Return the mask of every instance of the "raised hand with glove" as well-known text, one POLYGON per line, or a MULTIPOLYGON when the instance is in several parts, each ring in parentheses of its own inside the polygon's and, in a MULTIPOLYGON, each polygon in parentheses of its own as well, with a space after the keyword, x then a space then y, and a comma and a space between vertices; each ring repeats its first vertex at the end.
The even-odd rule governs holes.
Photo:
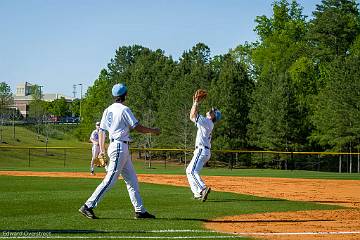
POLYGON ((193 103, 199 103, 204 100, 207 96, 208 95, 207 91, 202 89, 198 89, 193 96, 193 103))
POLYGON ((199 89, 194 93, 193 98, 193 104, 190 113, 190 120, 194 122, 198 114, 198 107, 199 103, 201 103, 207 96, 207 91, 202 89, 199 89))

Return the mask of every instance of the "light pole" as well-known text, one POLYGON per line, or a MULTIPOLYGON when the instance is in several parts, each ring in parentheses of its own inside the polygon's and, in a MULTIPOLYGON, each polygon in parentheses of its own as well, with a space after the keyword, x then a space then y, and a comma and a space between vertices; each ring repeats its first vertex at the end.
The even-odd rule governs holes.
MULTIPOLYGON (((39 111, 39 116, 37 116, 38 120, 37 118, 37 124, 38 128, 37 135, 38 133, 37 138, 39 141, 40 137, 40 123, 41 125, 43 118, 44 120, 44 116, 43 114, 40 106, 39 105, 38 107, 39 103, 36 104, 37 111, 39 111)), ((42 98, 42 90, 41 88, 45 86, 38 86, 40 93, 39 100, 43 99, 42 98)))
POLYGON ((15 141, 15 120, 16 108, 17 107, 13 106, 13 138, 15 141))
POLYGON ((39 98, 41 101, 42 97, 42 89, 41 88, 45 86, 38 86, 39 88, 40 94, 39 98))
POLYGON ((82 107, 81 109, 82 101, 82 88, 83 84, 81 82, 80 84, 76 84, 80 86, 80 107, 79 111, 80 119, 80 123, 82 120, 82 107))

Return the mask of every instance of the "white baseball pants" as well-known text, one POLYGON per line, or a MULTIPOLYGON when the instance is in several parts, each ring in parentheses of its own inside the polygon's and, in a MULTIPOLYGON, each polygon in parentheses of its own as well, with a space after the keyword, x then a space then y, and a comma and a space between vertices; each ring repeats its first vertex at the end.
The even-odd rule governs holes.
POLYGON ((91 208, 95 208, 101 200, 107 191, 111 189, 118 179, 120 173, 126 184, 130 199, 133 206, 134 206, 135 212, 145 212, 146 210, 143 205, 142 199, 140 195, 137 177, 133 166, 129 152, 128 145, 122 142, 111 142, 108 149, 109 163, 106 176, 96 189, 89 199, 85 203, 87 207, 91 208))
POLYGON ((99 155, 100 149, 99 145, 93 144, 92 147, 92 154, 91 167, 91 171, 95 170, 94 169, 94 162, 97 156, 99 155))
POLYGON ((205 148, 200 147, 195 149, 193 158, 186 169, 186 173, 189 184, 194 195, 194 197, 200 197, 200 194, 202 190, 206 188, 206 186, 199 174, 203 167, 210 158, 211 154, 210 150, 205 148))

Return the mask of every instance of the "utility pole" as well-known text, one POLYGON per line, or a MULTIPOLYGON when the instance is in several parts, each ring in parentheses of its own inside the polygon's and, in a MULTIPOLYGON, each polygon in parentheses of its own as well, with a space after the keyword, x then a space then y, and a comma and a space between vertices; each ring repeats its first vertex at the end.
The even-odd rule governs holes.
POLYGON ((42 98, 42 89, 41 88, 45 86, 38 86, 40 91, 40 101, 42 98))
POLYGON ((15 122, 16 108, 17 107, 13 106, 13 122, 12 120, 13 126, 13 139, 15 140, 16 137, 15 136, 16 132, 15 127, 15 122))
POLYGON ((73 87, 73 97, 75 100, 76 96, 76 86, 78 85, 74 84, 73 87))
POLYGON ((78 84, 76 84, 80 86, 80 110, 79 108, 80 114, 79 112, 80 118, 80 122, 82 122, 82 88, 83 84, 82 83, 78 84))

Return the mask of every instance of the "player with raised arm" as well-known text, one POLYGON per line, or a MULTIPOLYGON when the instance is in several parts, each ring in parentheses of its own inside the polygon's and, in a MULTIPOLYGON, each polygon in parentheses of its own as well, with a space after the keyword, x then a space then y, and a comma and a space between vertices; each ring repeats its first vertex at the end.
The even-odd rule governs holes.
POLYGON ((93 210, 98 204, 104 196, 107 191, 110 190, 117 180, 120 174, 123 178, 126 184, 130 199, 135 211, 135 218, 155 218, 155 216, 147 212, 142 201, 139 190, 138 181, 131 159, 129 152, 129 144, 131 140, 129 133, 132 128, 141 133, 152 133, 157 135, 160 134, 160 130, 156 128, 150 128, 142 126, 135 117, 129 107, 124 104, 127 94, 127 87, 123 84, 115 84, 112 89, 112 94, 116 101, 104 111, 100 124, 99 135, 100 154, 105 154, 105 130, 109 133, 110 142, 107 153, 109 158, 107 173, 103 180, 90 197, 78 211, 88 218, 94 219, 97 218, 93 210))
POLYGON ((199 174, 203 167, 210 158, 211 154, 211 136, 214 125, 214 123, 221 119, 221 112, 215 108, 211 108, 210 112, 207 112, 205 117, 199 114, 199 105, 202 101, 207 95, 207 91, 199 89, 196 92, 193 97, 193 104, 190 113, 190 120, 195 123, 197 127, 197 131, 195 144, 195 148, 193 157, 191 161, 186 169, 187 178, 193 194, 194 199, 202 200, 202 202, 206 201, 211 188, 206 186, 204 182, 201 178, 199 174))

